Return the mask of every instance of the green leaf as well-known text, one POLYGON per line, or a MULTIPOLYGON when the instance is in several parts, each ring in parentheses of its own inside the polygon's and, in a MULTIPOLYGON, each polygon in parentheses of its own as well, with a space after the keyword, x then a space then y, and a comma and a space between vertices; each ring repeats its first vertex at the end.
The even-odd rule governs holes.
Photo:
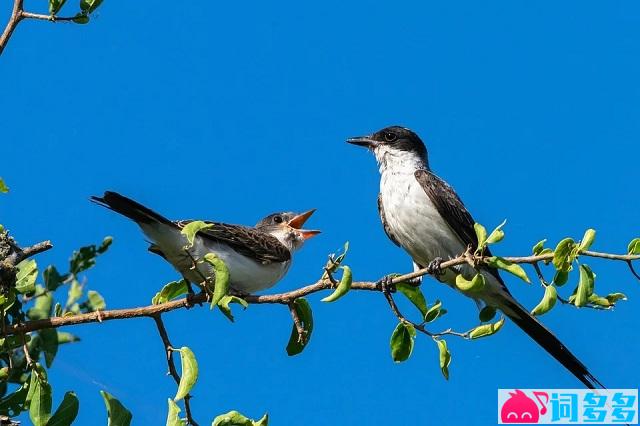
POLYGON ((16 293, 15 289, 9 289, 9 291, 5 294, 1 294, 1 291, 0 294, 0 306, 5 312, 7 311, 12 307, 16 300, 16 293))
POLYGON ((477 292, 483 289, 485 285, 485 281, 484 276, 480 273, 478 273, 470 280, 465 279, 462 274, 457 274, 455 284, 460 291, 469 292, 477 292))
POLYGON ((83 286, 75 279, 73 279, 70 286, 69 285, 68 296, 67 301, 65 306, 68 307, 72 306, 76 302, 82 297, 83 291, 83 286))
POLYGON ((49 318, 51 314, 53 298, 50 292, 42 293, 45 291, 44 288, 39 285, 36 288, 36 293, 41 294, 35 298, 35 302, 34 307, 30 308, 27 312, 27 316, 32 320, 38 320, 42 319, 49 318))
POLYGON ((478 243, 477 251, 478 251, 482 250, 485 246, 487 241, 487 232, 484 226, 478 223, 474 223, 474 229, 477 237, 478 243))
POLYGON ((187 283, 184 279, 179 281, 174 281, 167 284, 162 288, 160 292, 156 293, 152 300, 152 304, 156 305, 160 304, 165 303, 188 292, 188 288, 187 283))
POLYGON ((131 412, 124 407, 114 396, 105 391, 101 390, 100 392, 104 400, 107 409, 108 417, 108 426, 129 426, 131 422, 132 418, 131 412))
POLYGON ((496 310, 494 307, 490 306, 485 306, 479 313, 479 318, 481 322, 487 322, 494 318, 496 314, 496 310))
POLYGON ((546 243, 547 239, 543 239, 534 245, 532 249, 532 253, 537 256, 541 254, 541 253, 544 248, 544 244, 546 243))
POLYGON ((449 380, 449 366, 451 362, 451 355, 447 347, 446 341, 442 339, 435 339, 439 350, 439 360, 440 368, 445 379, 449 380))
POLYGON ((181 376, 177 392, 174 401, 182 400, 191 390, 197 381, 198 375, 198 365, 194 354, 189 347, 185 346, 179 349, 181 362, 181 376))
POLYGON ((590 296, 589 296, 588 300, 589 304, 606 308, 610 308, 613 304, 605 297, 601 297, 594 293, 590 296))
POLYGON ((58 407, 46 426, 70 426, 77 416, 79 409, 79 400, 74 392, 70 391, 65 393, 63 400, 58 407))
POLYGON ((18 293, 25 294, 29 294, 35 292, 35 282, 37 277, 38 271, 36 261, 31 259, 26 259, 28 260, 24 260, 17 265, 16 284, 15 288, 18 293))
POLYGON ((502 229, 506 223, 506 218, 500 225, 493 230, 487 239, 487 244, 492 244, 500 242, 504 237, 505 233, 502 229))
POLYGON ((108 250, 114 239, 110 236, 106 236, 103 240, 99 247, 96 249, 96 253, 101 254, 102 254, 108 250))
POLYGON ((181 411, 179 407, 172 399, 168 399, 168 414, 166 424, 166 426, 185 426, 186 422, 178 417, 181 411))
POLYGON ((557 299, 557 292, 556 288, 552 285, 545 286, 544 296, 537 306, 535 306, 531 312, 531 314, 537 316, 542 315, 548 312, 553 308, 556 303, 557 299))
POLYGON ((90 289, 87 294, 88 298, 87 304, 90 310, 91 311, 95 311, 102 310, 106 309, 106 304, 103 297, 97 292, 90 289))
POLYGON ((593 294, 594 288, 595 275, 588 265, 584 264, 580 264, 580 277, 574 301, 574 305, 578 307, 582 307, 586 305, 589 301, 589 297, 593 294))
POLYGON ((486 259, 487 264, 495 268, 498 268, 506 271, 516 276, 521 279, 527 283, 530 283, 530 280, 524 270, 519 264, 513 263, 501 257, 494 256, 486 259))
POLYGON ((57 288, 63 284, 65 277, 61 276, 57 270, 54 265, 49 265, 43 272, 43 277, 46 288, 51 291, 55 291, 57 288))
POLYGON ((29 416, 34 426, 45 426, 51 417, 52 402, 51 387, 42 373, 38 374, 36 371, 42 372, 41 367, 37 367, 31 374, 31 379, 27 398, 29 398, 29 416))
POLYGON ((234 410, 222 415, 217 416, 213 421, 212 426, 268 426, 268 416, 266 413, 259 421, 255 421, 248 418, 237 411, 234 410))
POLYGON ((9 191, 9 189, 5 183, 5 182, 1 177, 0 179, 0 193, 8 193, 9 191))
MULTIPOLYGON (((229 279, 230 275, 227 267, 221 259, 213 253, 207 253, 204 257, 205 262, 209 263, 213 267, 215 279, 214 282, 214 288, 209 290, 213 293, 210 306, 212 310, 223 297, 227 295, 229 288, 229 279)), ((207 284, 210 282, 207 279, 207 284)))
POLYGON ((32 399, 35 392, 38 386, 37 382, 43 381, 47 382, 47 375, 46 371, 40 364, 36 362, 33 368, 29 377, 29 383, 28 392, 26 396, 24 402, 28 405, 32 399))
POLYGON ((397 290, 410 300, 410 302, 420 311, 423 318, 424 318, 427 312, 427 303, 425 298, 419 286, 413 286, 407 283, 401 282, 396 285, 397 290))
POLYGON ((58 331, 57 334, 57 338, 58 344, 63 344, 76 342, 81 340, 80 338, 68 332, 64 332, 58 331))
POLYGON ((340 281, 336 289, 328 296, 320 300, 323 302, 331 302, 335 301, 343 296, 350 290, 352 282, 352 271, 347 265, 340 267, 344 270, 340 281))
POLYGON ((181 231, 181 234, 185 236, 187 240, 188 244, 187 243, 186 249, 192 246, 194 241, 195 235, 200 231, 213 228, 215 226, 211 223, 206 223, 203 221, 193 221, 184 226, 181 231))
MULTIPOLYGON (((4 351, 9 351, 17 348, 22 346, 23 344, 22 336, 17 336, 8 336, 5 338, 0 338, 0 345, 4 351)), ((30 335, 25 335, 25 339, 28 343, 32 340, 30 335)))
POLYGON ((81 13, 77 13, 73 18, 72 21, 77 24, 87 24, 90 20, 89 16, 84 12, 79 12, 81 13))
POLYGON ((639 255, 640 253, 640 238, 635 238, 629 243, 628 248, 628 254, 633 255, 639 255))
POLYGON ((286 349, 286 351, 289 356, 293 356, 301 353, 308 343, 309 343, 313 329, 313 319, 311 307, 305 298, 298 298, 293 302, 295 311, 302 325, 304 332, 303 336, 299 335, 295 323, 293 324, 291 334, 286 349))
POLYGON ((553 279, 553 283, 558 286, 561 286, 565 284, 568 280, 569 276, 569 272, 567 271, 557 270, 555 274, 553 279))
POLYGON ((59 344, 57 331, 54 329, 43 329, 38 332, 41 339, 41 347, 44 353, 46 368, 50 368, 57 353, 59 344))
POLYGON ((593 229, 587 229, 581 241, 579 246, 579 250, 580 252, 585 251, 589 249, 593 243, 595 239, 596 231, 593 229))
POLYGON ((64 4, 66 0, 49 0, 49 11, 51 15, 54 15, 58 13, 64 4))
POLYGON ((614 304, 618 301, 623 300, 621 301, 625 301, 627 300, 627 296, 625 294, 621 293, 611 293, 604 297, 612 304, 614 304))
POLYGON ((483 324, 476 327, 469 332, 469 337, 472 339, 477 339, 482 337, 486 337, 494 334, 498 332, 502 327, 504 323, 504 316, 499 321, 489 324, 483 324))
POLYGON ((424 316, 424 321, 428 323, 435 321, 438 318, 446 313, 446 310, 442 309, 441 308, 442 304, 440 300, 436 300, 434 304, 428 309, 424 316))
POLYGON ((234 322, 234 318, 231 311, 230 303, 234 303, 242 305, 245 309, 248 307, 248 303, 243 299, 236 296, 231 296, 227 295, 222 298, 218 303, 218 308, 219 306, 221 312, 232 322, 234 322))
POLYGON ((416 336, 416 331, 412 325, 399 322, 393 332, 390 341, 391 355, 394 362, 403 362, 409 358, 413 350, 414 344, 414 340, 416 336))
MULTIPOLYGON (((349 249, 349 241, 345 242, 345 243, 341 254, 336 257, 334 253, 330 255, 326 265, 325 264, 325 269, 330 273, 334 273, 338 268, 341 264, 345 257, 349 249)), ((327 278, 326 271, 323 275, 323 278, 327 278)))
POLYGON ((24 382, 23 384, 12 393, 4 397, 0 402, 0 412, 13 417, 18 416, 21 412, 25 410, 24 406, 29 384, 28 382, 24 382))
POLYGON ((83 12, 87 13, 91 13, 96 9, 99 7, 103 0, 81 0, 80 3, 80 7, 83 12))
POLYGON ((568 271, 572 270, 572 264, 575 259, 573 252, 576 247, 576 244, 573 239, 569 238, 565 238, 559 242, 554 251, 553 264, 557 270, 568 271))

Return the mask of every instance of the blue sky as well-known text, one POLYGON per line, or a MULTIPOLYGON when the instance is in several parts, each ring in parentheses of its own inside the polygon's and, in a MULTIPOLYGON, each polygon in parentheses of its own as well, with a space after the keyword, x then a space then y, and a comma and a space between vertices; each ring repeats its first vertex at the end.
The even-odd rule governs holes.
MULTIPOLYGON (((173 218, 204 218, 251 225, 271 211, 319 209, 310 223, 324 231, 299 252, 294 266, 276 290, 289 290, 316 280, 327 255, 349 240, 352 248, 348 260, 357 280, 374 280, 387 273, 410 271, 409 258, 385 238, 376 211, 378 177, 373 157, 343 141, 393 123, 412 127, 426 140, 433 169, 455 187, 477 220, 492 228, 507 217, 507 239, 495 250, 503 255, 529 254, 532 244, 543 238, 581 237, 587 226, 598 230, 595 249, 622 253, 630 239, 638 236, 639 89, 640 6, 634 2, 396 2, 392 4, 328 1, 311 6, 293 2, 196 2, 184 8, 168 2, 105 2, 94 21, 85 26, 26 21, 19 26, 1 60, 2 175, 12 190, 0 200, 1 221, 23 245, 50 238, 56 247, 38 258, 39 264, 65 265, 71 250, 112 235, 115 243, 88 275, 88 285, 105 296, 109 309, 145 305, 163 284, 176 278, 173 269, 148 252, 135 225, 88 202, 88 196, 114 188, 173 218)), ((440 375, 435 344, 419 335, 412 359, 398 366, 391 361, 387 342, 396 322, 381 295, 352 293, 336 304, 322 304, 319 295, 311 297, 316 322, 313 340, 302 355, 289 359, 284 350, 292 324, 287 310, 273 306, 252 306, 231 324, 218 313, 203 308, 165 315, 174 346, 190 345, 199 360, 200 373, 192 408, 201 424, 232 408, 257 418, 269 411, 274 425, 431 423, 485 425, 496 421, 496 388, 579 387, 579 383, 510 322, 493 338, 470 342, 448 339, 453 358, 449 382, 440 375)), ((161 343, 150 319, 68 328, 84 341, 61 349, 50 375, 57 401, 71 388, 80 396, 79 424, 91 424, 105 415, 99 389, 113 393, 133 412, 135 425, 164 424, 167 398, 175 394, 175 384, 168 378, 161 343)), ((640 291, 623 264, 589 262, 597 273, 599 292, 624 291, 630 299, 609 313, 558 307, 542 320, 611 388, 637 387, 640 376, 637 309, 640 291)), ((475 304, 430 279, 423 286, 428 301, 441 298, 449 312, 435 327, 471 328, 477 319, 475 304)), ((506 277, 512 292, 529 308, 541 297, 540 289, 506 277)))

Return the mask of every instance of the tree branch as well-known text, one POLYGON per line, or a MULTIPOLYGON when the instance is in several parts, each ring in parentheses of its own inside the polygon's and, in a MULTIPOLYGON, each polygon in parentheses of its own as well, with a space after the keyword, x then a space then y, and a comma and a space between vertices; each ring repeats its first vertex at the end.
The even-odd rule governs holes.
POLYGON ((8 22, 0 38, 0 54, 1 56, 8 42, 19 23, 24 19, 46 20, 51 22, 62 21, 74 21, 75 17, 61 17, 54 15, 39 14, 24 11, 24 0, 14 0, 14 3, 12 12, 8 22))
POLYGON ((32 246, 20 249, 15 253, 15 257, 12 260, 15 266, 23 260, 50 249, 53 247, 52 242, 48 240, 36 244, 32 246))
MULTIPOLYGON (((171 301, 161 304, 135 308, 100 311, 63 317, 55 317, 6 326, 4 336, 29 332, 47 328, 56 328, 65 326, 139 317, 152 317, 156 315, 182 308, 191 308, 194 304, 207 302, 206 294, 201 293, 196 295, 171 301)), ((298 289, 283 293, 268 295, 251 295, 242 297, 250 304, 281 304, 288 305, 296 299, 325 290, 333 289, 334 286, 329 279, 320 279, 315 283, 298 289)), ((629 263, 633 260, 640 259, 640 255, 621 255, 587 251, 581 253, 581 256, 623 261, 629 263)), ((536 264, 542 261, 548 261, 553 258, 553 254, 546 254, 537 256, 505 257, 507 261, 514 263, 536 264)), ((428 267, 393 278, 392 283, 396 284, 408 281, 429 274, 428 267)), ((382 291, 377 282, 354 282, 350 290, 371 291, 382 291)), ((442 269, 464 264, 469 262, 469 257, 466 253, 440 264, 442 269)), ((484 257, 473 258, 479 262, 483 262, 484 257)))
MULTIPOLYGON (((180 377, 177 371, 173 357, 174 348, 171 344, 165 327, 160 314, 151 315, 156 324, 159 333, 164 345, 168 367, 168 374, 172 376, 178 386, 180 383, 180 377)), ((198 423, 194 421, 191 413, 190 404, 191 395, 187 394, 184 398, 185 411, 188 425, 198 426, 198 423)))
POLYGON ((18 24, 22 20, 23 16, 23 0, 14 0, 14 3, 12 12, 8 22, 3 32, 0 36, 0 56, 18 24))

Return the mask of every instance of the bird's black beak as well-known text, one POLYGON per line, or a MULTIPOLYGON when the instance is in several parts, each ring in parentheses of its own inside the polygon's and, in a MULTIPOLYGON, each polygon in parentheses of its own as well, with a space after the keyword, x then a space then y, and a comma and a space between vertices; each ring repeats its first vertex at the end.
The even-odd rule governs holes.
POLYGON ((378 142, 372 139, 371 136, 361 136, 359 137, 355 137, 349 138, 346 142, 351 144, 368 148, 373 148, 377 146, 378 142))

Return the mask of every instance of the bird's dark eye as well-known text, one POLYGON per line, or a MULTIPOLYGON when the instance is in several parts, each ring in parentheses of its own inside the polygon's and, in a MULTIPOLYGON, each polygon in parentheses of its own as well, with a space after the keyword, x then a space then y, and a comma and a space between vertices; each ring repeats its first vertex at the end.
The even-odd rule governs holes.
POLYGON ((396 139, 397 141, 397 136, 395 133, 391 132, 385 132, 384 135, 383 135, 386 142, 394 142, 396 139))
POLYGON ((281 223, 283 222, 283 218, 280 216, 278 215, 274 217, 273 220, 276 223, 281 223))

